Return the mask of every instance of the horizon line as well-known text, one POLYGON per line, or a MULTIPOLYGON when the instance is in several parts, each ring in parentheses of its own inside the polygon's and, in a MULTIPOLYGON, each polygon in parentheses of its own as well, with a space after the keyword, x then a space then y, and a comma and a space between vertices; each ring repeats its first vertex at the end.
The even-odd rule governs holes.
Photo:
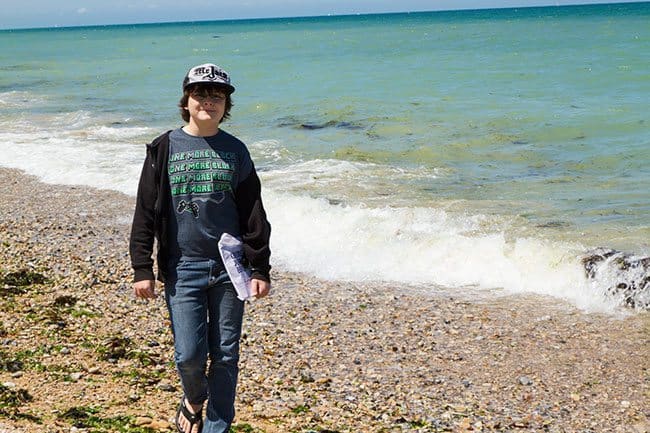
POLYGON ((455 12, 474 12, 496 10, 504 11, 508 10, 529 9, 557 9, 579 7, 591 7, 619 5, 628 5, 642 3, 650 3, 650 0, 624 1, 618 1, 614 1, 605 3, 590 3, 564 4, 533 5, 475 8, 444 9, 428 10, 381 12, 346 13, 336 14, 302 15, 288 16, 233 18, 229 18, 202 20, 160 21, 130 22, 98 24, 51 26, 0 28, 0 32, 43 30, 57 30, 111 27, 186 24, 197 24, 221 22, 264 21, 295 19, 336 18, 367 16, 394 15, 423 14, 429 14, 455 12))

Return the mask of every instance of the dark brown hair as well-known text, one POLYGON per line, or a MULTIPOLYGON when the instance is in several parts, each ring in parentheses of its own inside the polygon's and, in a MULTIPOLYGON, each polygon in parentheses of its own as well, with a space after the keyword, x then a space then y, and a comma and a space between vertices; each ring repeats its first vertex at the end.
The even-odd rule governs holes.
POLYGON ((226 96, 224 115, 220 121, 223 121, 230 118, 230 111, 233 105, 230 91, 225 87, 213 84, 197 83, 186 87, 180 100, 178 105, 180 109, 180 113, 182 118, 185 122, 189 122, 190 118, 189 111, 185 108, 188 104, 188 100, 191 94, 195 92, 203 92, 209 89, 217 89, 223 92, 226 96))

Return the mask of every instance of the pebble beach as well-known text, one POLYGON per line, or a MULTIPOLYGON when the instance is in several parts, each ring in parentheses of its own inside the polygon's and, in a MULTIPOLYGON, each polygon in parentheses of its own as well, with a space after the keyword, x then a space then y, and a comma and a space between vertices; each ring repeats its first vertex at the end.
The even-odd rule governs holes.
MULTIPOLYGON (((447 292, 383 283, 357 283, 326 281, 273 268, 273 294, 247 305, 242 342, 235 432, 526 432, 650 432, 650 313, 622 311, 617 315, 589 314, 553 298, 538 296, 485 296, 470 300, 447 292)), ((161 291, 154 301, 136 300, 132 294, 128 239, 134 198, 117 192, 78 186, 45 184, 19 170, 0 169, 0 292, 0 433, 61 432, 175 432, 172 421, 181 392, 173 365, 173 350, 168 318, 161 291)))

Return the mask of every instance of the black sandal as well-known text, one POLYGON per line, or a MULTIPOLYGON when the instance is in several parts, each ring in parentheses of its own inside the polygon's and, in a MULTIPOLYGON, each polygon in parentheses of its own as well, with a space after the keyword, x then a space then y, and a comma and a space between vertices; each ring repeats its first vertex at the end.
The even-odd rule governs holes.
POLYGON ((190 424, 189 431, 192 432, 195 425, 198 425, 198 432, 200 433, 203 427, 202 412, 202 408, 196 413, 190 412, 185 403, 186 399, 183 395, 176 414, 175 422, 178 433, 187 433, 180 427, 179 420, 181 413, 190 424))

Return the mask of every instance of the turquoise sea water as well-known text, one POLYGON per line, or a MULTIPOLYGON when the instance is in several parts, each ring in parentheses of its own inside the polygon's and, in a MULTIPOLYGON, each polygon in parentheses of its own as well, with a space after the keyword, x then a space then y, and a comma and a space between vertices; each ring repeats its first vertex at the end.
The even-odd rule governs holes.
POLYGON ((189 66, 210 61, 230 71, 237 89, 232 119, 222 126, 248 143, 264 182, 265 200, 274 229, 274 266, 334 279, 395 281, 452 290, 472 289, 541 293, 564 298, 584 308, 616 305, 604 295, 607 283, 586 282, 579 257, 593 247, 609 247, 640 255, 650 254, 650 26, 650 2, 632 4, 260 20, 0 31, 0 165, 20 168, 49 182, 88 185, 134 193, 145 143, 164 130, 182 125, 176 106, 183 76, 189 66))

